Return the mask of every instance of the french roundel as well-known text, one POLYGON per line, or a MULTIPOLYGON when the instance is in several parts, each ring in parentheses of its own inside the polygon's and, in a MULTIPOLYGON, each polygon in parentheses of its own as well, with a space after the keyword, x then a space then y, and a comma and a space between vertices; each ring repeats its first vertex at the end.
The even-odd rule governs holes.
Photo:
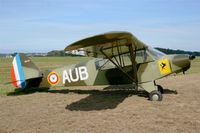
POLYGON ((53 72, 52 72, 48 75, 47 79, 50 84, 55 85, 59 82, 59 77, 57 73, 53 72))

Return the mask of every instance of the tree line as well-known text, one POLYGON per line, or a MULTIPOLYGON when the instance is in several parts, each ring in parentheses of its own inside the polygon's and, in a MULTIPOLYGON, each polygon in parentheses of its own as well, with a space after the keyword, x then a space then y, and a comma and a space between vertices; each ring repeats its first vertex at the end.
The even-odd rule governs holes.
POLYGON ((187 54, 196 56, 200 56, 200 52, 195 51, 191 51, 177 50, 169 49, 156 47, 156 49, 166 54, 187 54))
MULTIPOLYGON (((187 54, 196 56, 200 56, 200 52, 195 51, 193 52, 191 51, 177 50, 170 49, 166 48, 168 49, 164 48, 157 47, 154 49, 156 49, 166 54, 187 54)), ((71 52, 65 53, 65 51, 63 50, 53 50, 49 52, 48 51, 47 56, 51 57, 52 55, 52 57, 59 56, 57 57, 62 56, 79 56, 81 55, 76 55, 71 52)))

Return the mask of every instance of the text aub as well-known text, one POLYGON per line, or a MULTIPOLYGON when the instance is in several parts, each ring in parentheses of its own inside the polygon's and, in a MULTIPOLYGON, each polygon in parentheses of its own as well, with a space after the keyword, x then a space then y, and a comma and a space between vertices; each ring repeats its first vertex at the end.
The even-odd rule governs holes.
POLYGON ((66 70, 63 71, 63 83, 64 85, 67 80, 68 82, 68 83, 80 81, 78 80, 84 80, 88 79, 89 75, 87 71, 87 68, 84 66, 80 66, 82 67, 75 68, 72 72, 72 70, 70 68, 68 71, 66 70), (73 71, 76 73, 73 74, 73 71))

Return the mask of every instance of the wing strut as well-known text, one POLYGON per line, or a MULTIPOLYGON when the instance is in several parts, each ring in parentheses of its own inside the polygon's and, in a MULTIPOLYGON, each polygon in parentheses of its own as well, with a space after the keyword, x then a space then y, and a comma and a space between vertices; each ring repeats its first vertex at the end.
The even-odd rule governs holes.
POLYGON ((134 53, 133 47, 134 46, 130 45, 129 46, 130 55, 132 64, 132 69, 134 70, 133 75, 135 83, 137 83, 137 68, 135 58, 136 60, 136 50, 134 53))
MULTIPOLYGON (((124 71, 120 65, 121 64, 122 66, 122 62, 120 61, 120 63, 115 59, 117 58, 113 55, 112 57, 114 57, 114 58, 116 61, 116 62, 112 60, 112 58, 108 56, 103 50, 104 50, 102 46, 100 49, 100 52, 109 60, 122 72, 133 82, 136 84, 137 84, 137 71, 135 59, 136 55, 135 56, 132 44, 130 44, 129 49, 130 57, 131 55, 132 69, 134 70, 133 75, 133 77, 132 77, 124 71)), ((119 57, 119 60, 122 60, 120 58, 122 57, 119 57)), ((111 52, 112 54, 114 53, 112 52, 111 52)), ((117 51, 119 52, 119 50, 117 51)), ((121 53, 117 53, 119 54, 121 53)))

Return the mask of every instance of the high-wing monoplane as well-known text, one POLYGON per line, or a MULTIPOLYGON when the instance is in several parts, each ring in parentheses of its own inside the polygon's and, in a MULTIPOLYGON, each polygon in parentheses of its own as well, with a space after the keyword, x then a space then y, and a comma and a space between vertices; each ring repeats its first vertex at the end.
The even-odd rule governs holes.
POLYGON ((86 56, 90 56, 94 58, 88 61, 70 65, 42 72, 31 60, 22 53, 16 54, 13 60, 13 64, 11 69, 11 73, 12 81, 14 86, 23 90, 28 89, 32 87, 49 87, 54 86, 58 87, 69 86, 84 86, 107 85, 120 85, 131 84, 135 90, 142 89, 146 90, 149 95, 149 99, 153 101, 161 101, 162 99, 163 88, 156 84, 156 80, 160 79, 174 73, 184 72, 190 68, 190 60, 194 58, 193 56, 185 55, 167 55, 155 49, 148 46, 142 42, 138 40, 135 36, 128 32, 110 32, 108 33, 102 34, 90 37, 73 43, 67 46, 63 51, 68 51, 77 50, 82 52, 86 56))

